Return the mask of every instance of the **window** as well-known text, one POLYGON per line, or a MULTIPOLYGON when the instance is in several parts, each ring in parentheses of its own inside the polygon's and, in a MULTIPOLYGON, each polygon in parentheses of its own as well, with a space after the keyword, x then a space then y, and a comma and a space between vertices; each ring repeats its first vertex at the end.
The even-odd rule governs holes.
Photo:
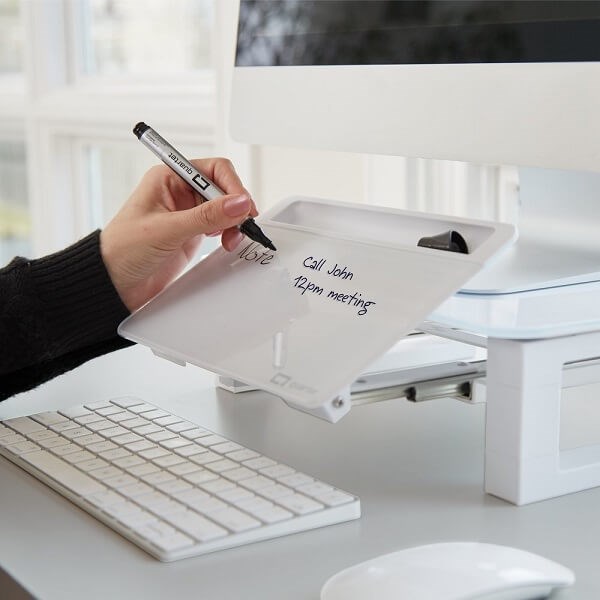
POLYGON ((157 160, 133 137, 132 127, 140 120, 150 123, 191 157, 215 154, 216 129, 216 80, 213 67, 214 0, 143 0, 56 0, 50 1, 0 0, 0 92, 4 100, 0 105, 0 258, 4 264, 15 254, 38 256, 59 249, 106 223, 131 192, 142 173, 157 160))
POLYGON ((0 263, 5 264, 17 255, 27 255, 30 251, 31 221, 27 201, 27 186, 25 144, 23 140, 15 140, 5 139, 0 141, 0 263))
POLYGON ((141 74, 153 75, 178 73, 183 74, 196 70, 206 69, 210 66, 212 24, 212 6, 209 0, 179 0, 175 3, 162 0, 145 0, 142 8, 139 2, 123 0, 89 0, 83 8, 81 14, 84 25, 80 30, 82 35, 84 72, 88 75, 141 74))

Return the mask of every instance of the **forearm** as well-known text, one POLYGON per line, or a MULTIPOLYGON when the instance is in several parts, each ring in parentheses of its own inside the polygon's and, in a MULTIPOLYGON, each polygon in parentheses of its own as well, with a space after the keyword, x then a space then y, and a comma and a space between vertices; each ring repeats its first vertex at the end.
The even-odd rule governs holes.
POLYGON ((0 272, 0 399, 33 387, 94 357, 129 345, 116 334, 117 326, 129 313, 113 286, 102 259, 99 246, 99 232, 95 232, 59 253, 35 260, 16 259, 0 272))

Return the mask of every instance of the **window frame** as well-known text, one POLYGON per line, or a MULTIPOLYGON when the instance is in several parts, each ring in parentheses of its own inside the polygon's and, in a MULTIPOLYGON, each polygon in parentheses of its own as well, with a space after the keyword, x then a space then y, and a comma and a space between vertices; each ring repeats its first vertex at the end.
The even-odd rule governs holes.
POLYGON ((215 149, 217 134, 216 98, 218 89, 214 68, 194 72, 193 80, 185 73, 157 81, 150 77, 84 76, 81 36, 77 30, 82 21, 85 4, 77 0, 47 0, 43 2, 22 0, 20 7, 26 43, 23 77, 15 76, 0 77, 0 90, 3 100, 0 116, 0 137, 25 139, 30 212, 32 220, 32 254, 37 257, 56 250, 89 233, 91 221, 89 195, 85 180, 84 147, 89 144, 131 140, 132 151, 138 149, 131 130, 137 121, 142 120, 155 124, 165 135, 177 141, 177 145, 193 144, 215 149))

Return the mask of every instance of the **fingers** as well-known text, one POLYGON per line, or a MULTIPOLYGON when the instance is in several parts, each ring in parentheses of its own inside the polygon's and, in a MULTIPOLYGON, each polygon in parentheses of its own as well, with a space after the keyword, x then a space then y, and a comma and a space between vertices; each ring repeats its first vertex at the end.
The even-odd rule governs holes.
POLYGON ((251 195, 243 185, 231 161, 224 158, 208 158, 206 159, 197 159, 191 160, 191 163, 202 173, 211 179, 227 194, 245 194, 249 196, 251 195))
POLYGON ((170 213, 169 225, 172 229, 172 233, 175 239, 184 240, 199 234, 205 234, 234 227, 243 222, 250 215, 253 204, 248 194, 224 196, 189 209, 170 213))
MULTIPOLYGON (((205 159, 197 159, 191 160, 191 163, 201 172, 211 179, 228 195, 235 194, 245 194, 251 197, 249 191, 245 188, 236 172, 233 164, 229 159, 223 158, 209 158, 205 159)), ((252 202, 252 208, 249 214, 253 217, 259 215, 253 200, 252 202)))
POLYGON ((244 236, 237 227, 226 229, 226 230, 222 232, 221 239, 222 246, 229 252, 234 251, 244 238, 244 236))

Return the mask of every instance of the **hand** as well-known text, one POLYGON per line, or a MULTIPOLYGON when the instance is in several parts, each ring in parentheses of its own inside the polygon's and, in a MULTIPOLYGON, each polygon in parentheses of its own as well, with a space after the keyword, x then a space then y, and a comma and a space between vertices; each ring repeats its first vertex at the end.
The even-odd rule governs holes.
POLYGON ((125 204, 100 234, 101 254, 112 281, 123 302, 130 311, 137 309, 160 291, 178 275, 192 258, 204 235, 221 233, 222 244, 227 251, 234 250, 244 237, 237 227, 249 216, 256 216, 257 212, 249 193, 243 186, 230 161, 220 158, 190 161, 228 194, 207 203, 185 182, 167 166, 155 166, 148 171, 125 204))

